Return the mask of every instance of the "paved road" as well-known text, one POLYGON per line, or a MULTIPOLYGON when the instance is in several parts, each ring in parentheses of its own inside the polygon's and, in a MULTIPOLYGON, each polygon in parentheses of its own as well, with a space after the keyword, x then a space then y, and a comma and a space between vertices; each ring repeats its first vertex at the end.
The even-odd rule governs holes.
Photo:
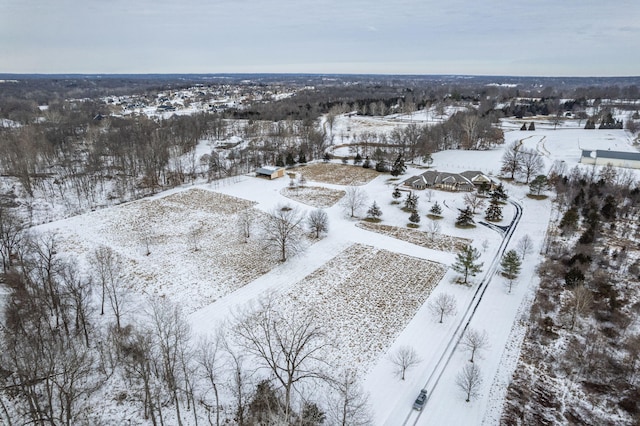
MULTIPOLYGON (((435 390, 444 372, 447 368, 452 357, 456 350, 461 339, 469 325, 478 307, 482 301, 483 296, 499 266, 501 260, 513 234, 518 225, 522 215, 522 205, 512 200, 508 201, 515 207, 515 214, 509 226, 498 226, 487 223, 481 223, 495 230, 503 235, 503 240, 483 278, 466 308, 454 332, 451 336, 435 367, 429 375, 423 387, 431 395, 435 390)), ((416 425, 424 412, 428 411, 429 400, 428 398, 422 411, 413 410, 412 407, 407 407, 408 413, 402 425, 416 425)))

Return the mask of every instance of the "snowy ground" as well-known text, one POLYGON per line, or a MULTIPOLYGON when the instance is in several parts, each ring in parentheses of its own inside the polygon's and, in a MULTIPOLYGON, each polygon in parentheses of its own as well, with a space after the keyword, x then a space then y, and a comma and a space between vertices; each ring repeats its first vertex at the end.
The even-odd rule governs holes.
MULTIPOLYGON (((265 180, 246 176, 233 181, 180 188, 150 199, 98 211, 42 226, 41 230, 57 232, 65 253, 83 255, 104 244, 126 257, 132 293, 163 294, 186 307, 194 332, 208 335, 235 311, 267 294, 276 294, 283 309, 303 309, 315 305, 329 331, 347 344, 330 358, 334 366, 354 365, 360 367, 377 425, 400 425, 411 411, 412 402, 435 367, 482 277, 473 278, 471 287, 456 284, 456 273, 446 268, 454 262, 455 254, 418 245, 358 227, 359 220, 349 218, 338 204, 326 203, 330 229, 327 236, 316 242, 310 241, 306 248, 283 264, 276 257, 264 256, 265 249, 257 240, 243 243, 231 229, 238 211, 248 207, 263 215, 281 204, 292 204, 305 213, 315 207, 284 196, 290 179, 265 180), (387 355, 400 346, 412 346, 423 361, 402 381, 394 375, 387 355), (455 296, 459 312, 439 324, 428 310, 428 301, 442 292, 455 296), (186 237, 196 226, 205 233, 198 251, 190 250, 186 237), (148 256, 143 242, 145 234, 154 236, 148 256)), ((496 424, 526 326, 526 313, 537 284, 534 271, 552 212, 551 200, 538 201, 526 198, 527 186, 506 184, 509 195, 523 205, 523 216, 509 247, 513 249, 522 236, 529 235, 534 240, 534 250, 524 261, 523 270, 512 292, 508 295, 504 279, 494 276, 470 326, 490 333, 490 347, 477 361, 484 379, 477 398, 466 404, 455 384, 455 377, 467 362, 467 354, 456 349, 436 386, 430 389, 430 397, 418 424, 453 425, 496 424)), ((566 124, 554 131, 551 123, 536 122, 536 132, 520 132, 518 122, 505 122, 506 145, 522 139, 523 145, 543 153, 547 167, 557 160, 564 161, 569 168, 578 162, 581 149, 634 150, 625 131, 584 130, 566 124)), ((424 231, 427 211, 437 200, 444 208, 441 233, 470 240, 482 253, 482 262, 489 265, 501 241, 501 234, 479 224, 475 229, 458 229, 454 225, 458 207, 463 207, 462 194, 436 191, 430 202, 420 191, 419 210, 423 220, 419 229, 424 231)), ((504 146, 485 152, 449 151, 434 154, 432 168, 443 171, 481 170, 497 176, 504 146)), ((391 202, 392 182, 386 174, 359 182, 371 202, 376 201, 383 211, 382 224, 406 228, 409 215, 391 202)), ((309 186, 341 190, 354 180, 326 184, 305 173, 309 186)), ((360 174, 361 168, 334 164, 346 176, 360 174)), ((501 225, 509 224, 515 210, 507 205, 501 225)), ((364 131, 359 122, 350 121, 351 130, 364 131)), ((407 176, 421 171, 408 169, 407 176)))

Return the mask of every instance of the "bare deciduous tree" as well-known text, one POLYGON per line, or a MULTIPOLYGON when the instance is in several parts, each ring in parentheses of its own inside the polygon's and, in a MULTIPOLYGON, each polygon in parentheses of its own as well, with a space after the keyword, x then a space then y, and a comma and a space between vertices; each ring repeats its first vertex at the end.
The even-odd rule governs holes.
POLYGON ((223 346, 229 358, 230 362, 231 378, 229 386, 231 392, 235 399, 235 418, 239 426, 245 425, 245 416, 253 384, 252 377, 245 366, 246 362, 246 357, 244 353, 238 349, 233 347, 228 341, 223 340, 223 346))
POLYGON ((373 423, 372 421, 368 397, 358 382, 356 373, 352 370, 346 370, 337 378, 330 381, 334 392, 329 395, 328 400, 327 415, 329 424, 344 426, 367 426, 373 423))
POLYGON ((188 355, 188 344, 191 334, 190 327, 178 305, 162 298, 151 299, 149 314, 155 346, 158 352, 160 360, 161 377, 171 397, 171 401, 175 404, 177 424, 181 426, 182 422, 180 406, 181 402, 180 393, 189 390, 189 386, 184 386, 186 378, 184 374, 183 364, 187 361, 183 358, 188 355))
POLYGON ((461 390, 465 393, 466 397, 466 402, 469 402, 471 398, 477 396, 479 388, 482 383, 482 379, 480 371, 476 364, 467 364, 460 373, 456 376, 456 383, 461 390))
POLYGON ((18 217, 7 208, 0 206, 0 259, 2 262, 3 271, 6 273, 13 263, 13 258, 22 240, 22 231, 23 227, 18 217))
POLYGON ((328 216, 326 212, 322 209, 318 209, 311 211, 307 217, 307 224, 310 229, 312 233, 314 233, 316 238, 319 238, 321 234, 328 231, 328 216))
POLYGON ((433 194, 434 196, 434 191, 430 189, 428 189, 425 191, 425 195, 428 202, 431 202, 432 200, 433 194))
POLYGON ((101 315, 104 315, 104 310, 105 294, 113 313, 116 321, 116 328, 120 331, 122 324, 122 319, 125 312, 127 300, 125 283, 122 274, 123 265, 121 257, 109 247, 101 247, 95 250, 90 260, 93 266, 96 275, 95 278, 101 285, 101 315))
POLYGON ((531 178, 536 175, 540 174, 544 166, 544 163, 540 154, 533 150, 522 149, 521 152, 521 167, 520 172, 524 175, 525 179, 525 184, 528 184, 531 178))
POLYGON ((465 333, 461 341, 463 348, 470 352, 470 359, 469 361, 473 363, 476 352, 488 348, 489 344, 489 340, 487 332, 484 329, 481 333, 479 330, 472 329, 468 329, 465 333))
POLYGON ((211 424, 211 412, 215 411, 216 420, 215 422, 216 426, 220 426, 220 412, 219 391, 218 387, 221 380, 221 358, 220 354, 221 338, 222 337, 218 336, 213 340, 205 338, 199 341, 197 352, 197 363, 199 364, 202 377, 205 379, 214 395, 214 399, 213 403, 208 403, 208 397, 209 389, 206 389, 200 399, 201 404, 205 407, 211 424))
POLYGON ((278 312, 273 305, 273 299, 271 297, 261 301, 257 308, 237 318, 234 327, 234 333, 240 346, 256 358, 262 368, 268 369, 285 391, 284 409, 287 422, 290 415, 292 393, 297 382, 323 378, 324 374, 319 370, 320 366, 325 365, 324 350, 329 345, 325 335, 320 327, 315 324, 315 318, 313 312, 309 311, 297 316, 287 316, 278 312))
POLYGON ((395 371, 398 376, 400 376, 401 380, 405 380, 405 375, 407 370, 421 362, 414 348, 409 346, 401 346, 389 356, 389 360, 393 363, 396 369, 395 371))
POLYGON ((364 190, 355 186, 351 186, 346 189, 346 193, 340 203, 345 210, 350 213, 350 217, 355 217, 358 211, 365 207, 368 198, 364 190))
POLYGON ((472 193, 467 193, 463 196, 463 200, 466 206, 467 206, 471 209, 473 214, 476 214, 476 209, 483 208, 486 203, 485 199, 481 197, 475 192, 470 192, 472 193))
POLYGON ((426 231, 429 235, 429 239, 433 242, 440 234, 441 230, 441 226, 437 220, 432 219, 427 223, 426 227, 426 231))
POLYGON ((151 253, 151 246, 153 242, 154 238, 153 232, 148 226, 143 228, 138 231, 139 235, 139 241, 143 244, 144 248, 144 254, 148 257, 151 253))
POLYGON ((279 251, 282 262, 286 261, 288 255, 296 250, 299 246, 301 239, 301 224, 303 217, 297 209, 287 206, 278 206, 263 220, 262 225, 264 235, 267 245, 275 248, 279 251))
POLYGON ((445 316, 454 315, 456 311, 456 301, 454 296, 450 294, 446 293, 439 293, 433 300, 429 302, 429 308, 432 313, 439 321, 439 323, 442 323, 445 316))
POLYGON ((197 224, 190 229, 187 235, 187 241, 189 246, 192 251, 199 251, 200 247, 200 243, 203 237, 204 233, 204 228, 203 224, 197 224))
POLYGON ((238 214, 237 223, 237 228, 241 237, 246 244, 251 236, 254 224, 256 220, 255 214, 252 209, 246 209, 238 214))
POLYGON ((108 283, 112 281, 120 268, 119 260, 117 259, 117 255, 111 248, 104 246, 95 250, 90 258, 90 262, 96 275, 97 280, 101 286, 101 310, 100 315, 104 315, 104 309, 105 299, 108 283))
POLYGON ((503 155, 502 160, 501 173, 509 176, 510 179, 514 179, 515 175, 521 170, 522 166, 522 155, 520 151, 521 141, 516 141, 511 144, 505 151, 503 155))
POLYGON ((526 234, 519 240, 517 248, 519 252, 522 259, 523 260, 524 260, 526 255, 530 253, 533 249, 533 241, 531 237, 527 234, 526 234))
POLYGON ((571 298, 568 302, 567 308, 570 316, 570 329, 573 330, 578 317, 586 315, 591 309, 593 301, 593 296, 591 291, 582 285, 578 285, 571 289, 571 298))

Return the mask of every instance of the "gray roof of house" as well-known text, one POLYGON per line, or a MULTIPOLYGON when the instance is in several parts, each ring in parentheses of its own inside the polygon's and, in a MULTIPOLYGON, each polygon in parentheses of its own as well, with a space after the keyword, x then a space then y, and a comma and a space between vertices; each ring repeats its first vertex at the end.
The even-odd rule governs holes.
MULTIPOLYGON (((431 186, 441 183, 445 183, 474 186, 472 180, 461 173, 440 172, 436 170, 427 170, 421 174, 410 178, 409 178, 403 182, 407 185, 411 185, 418 181, 424 182, 426 185, 431 186)), ((479 172, 472 172, 474 175, 482 173, 479 172)))
POLYGON ((582 157, 599 158, 606 158, 624 160, 636 161, 640 161, 640 152, 627 152, 604 150, 582 150, 582 157))

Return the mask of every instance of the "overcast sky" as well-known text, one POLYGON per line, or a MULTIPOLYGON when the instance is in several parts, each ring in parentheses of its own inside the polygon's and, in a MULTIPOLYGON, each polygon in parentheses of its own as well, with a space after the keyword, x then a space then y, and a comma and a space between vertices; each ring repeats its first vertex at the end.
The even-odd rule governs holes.
POLYGON ((618 0, 614 2, 599 0, 386 0, 149 0, 0 0, 0 73, 228 73, 264 72, 309 73, 460 74, 544 76, 640 76, 640 0, 618 0))

